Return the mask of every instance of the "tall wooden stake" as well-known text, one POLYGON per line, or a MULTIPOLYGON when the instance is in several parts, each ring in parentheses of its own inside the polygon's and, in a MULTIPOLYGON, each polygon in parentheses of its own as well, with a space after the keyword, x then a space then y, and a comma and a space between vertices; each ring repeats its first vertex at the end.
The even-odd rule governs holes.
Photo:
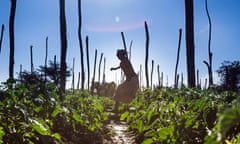
POLYGON ((95 85, 95 76, 96 68, 97 54, 97 48, 95 51, 94 65, 93 75, 91 89, 91 93, 93 93, 95 85))
POLYGON ((75 68, 75 58, 73 58, 73 64, 72 68, 73 66, 72 71, 72 87, 73 93, 74 95, 75 85, 75 72, 74 74, 75 68))
POLYGON ((1 53, 2 43, 3 39, 4 29, 4 24, 2 24, 1 30, 0 43, 0 55, 1 53))
POLYGON ((9 64, 9 78, 12 79, 14 78, 14 57, 15 45, 14 32, 15 16, 16 10, 16 6, 17 0, 11 0, 10 18, 9 19, 9 32, 10 48, 9 64))
POLYGON ((183 29, 179 29, 179 39, 178 46, 177 57, 175 71, 175 75, 174 86, 176 89, 178 85, 177 84, 177 74, 178 76, 177 72, 179 61, 180 50, 181 44, 182 30, 183 29))
POLYGON ((158 86, 161 87, 161 83, 160 72, 160 67, 161 66, 157 65, 157 69, 158 77, 158 86))
POLYGON ((124 49, 127 51, 126 43, 125 39, 124 34, 125 33, 121 32, 121 35, 123 43, 124 49))
POLYGON ((154 65, 154 60, 152 60, 152 64, 151 73, 151 90, 153 87, 153 77, 154 65))
POLYGON ((103 53, 101 53, 99 64, 98 71, 98 81, 100 85, 101 70, 101 66, 103 55, 103 53))
POLYGON ((46 37, 46 45, 45 58, 45 64, 44 68, 45 68, 44 72, 45 82, 47 78, 46 79, 47 75, 46 73, 47 69, 47 65, 48 55, 48 37, 46 37))
POLYGON ((104 84, 106 82, 105 79, 105 70, 106 62, 106 58, 104 56, 104 61, 103 72, 103 76, 102 83, 104 84))
POLYGON ((149 81, 148 68, 148 64, 149 50, 149 34, 147 22, 145 21, 144 25, 145 24, 146 41, 146 49, 145 64, 145 69, 146 83, 147 88, 149 88, 149 81))
POLYGON ((31 44, 30 49, 30 53, 31 67, 31 74, 32 74, 34 70, 33 57, 33 46, 31 44))
POLYGON ((205 0, 205 8, 207 15, 209 23, 209 37, 208 44, 208 48, 209 62, 205 61, 203 61, 206 65, 208 69, 209 81, 209 88, 212 84, 213 86, 213 81, 212 66, 212 59, 213 53, 211 51, 211 34, 212 28, 211 19, 208 9, 207 0, 205 0))
POLYGON ((60 0, 60 25, 61 41, 61 60, 60 64, 61 62, 60 73, 60 98, 63 102, 64 98, 64 97, 66 82, 66 68, 67 68, 66 64, 67 48, 67 28, 66 24, 65 7, 65 0, 60 0))
POLYGON ((90 66, 89 62, 90 64, 89 59, 89 39, 87 35, 86 38, 86 48, 87 62, 87 73, 88 71, 87 77, 88 75, 87 80, 87 88, 89 91, 90 79, 90 66))
POLYGON ((193 0, 185 0, 185 11, 186 21, 185 19, 186 27, 186 48, 187 66, 188 86, 191 87, 196 87, 195 78, 195 55, 194 38, 194 9, 193 0))
POLYGON ((131 39, 129 50, 129 61, 131 61, 131 53, 132 49, 131 51, 133 41, 131 39))
POLYGON ((81 0, 78 0, 78 19, 79 21, 78 34, 80 49, 80 53, 81 57, 80 55, 81 61, 81 73, 82 71, 81 76, 82 80, 81 83, 81 87, 82 91, 84 88, 85 76, 84 69, 84 65, 83 50, 82 38, 81 34, 82 24, 82 20, 81 5, 81 0))

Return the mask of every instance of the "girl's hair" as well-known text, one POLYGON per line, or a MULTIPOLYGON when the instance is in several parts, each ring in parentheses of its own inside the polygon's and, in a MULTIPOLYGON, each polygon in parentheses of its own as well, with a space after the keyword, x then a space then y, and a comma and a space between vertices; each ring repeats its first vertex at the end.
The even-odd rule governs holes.
POLYGON ((125 49, 118 49, 117 52, 117 56, 124 55, 122 56, 127 57, 127 53, 125 49))

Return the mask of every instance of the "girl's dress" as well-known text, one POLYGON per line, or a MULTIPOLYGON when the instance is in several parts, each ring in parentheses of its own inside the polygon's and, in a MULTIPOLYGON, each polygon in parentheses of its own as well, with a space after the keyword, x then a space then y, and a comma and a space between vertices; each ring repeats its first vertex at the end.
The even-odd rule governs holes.
POLYGON ((130 103, 134 98, 139 87, 139 85, 138 76, 136 75, 134 76, 128 81, 127 80, 118 86, 118 87, 115 93, 114 98, 117 102, 118 101, 125 103, 130 103))

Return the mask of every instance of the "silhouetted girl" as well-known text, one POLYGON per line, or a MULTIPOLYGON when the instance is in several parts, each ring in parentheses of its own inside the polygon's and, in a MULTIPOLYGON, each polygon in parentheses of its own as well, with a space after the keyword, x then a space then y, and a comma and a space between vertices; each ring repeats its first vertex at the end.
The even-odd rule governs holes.
POLYGON ((117 56, 121 62, 120 61, 120 66, 113 68, 113 67, 109 70, 116 70, 120 68, 122 69, 126 77, 126 79, 123 83, 119 85, 113 97, 117 102, 121 101, 119 102, 130 103, 135 96, 137 91, 139 87, 139 83, 137 74, 135 73, 133 68, 132 65, 128 59, 126 50, 122 49, 118 49, 120 50, 117 50, 117 56))

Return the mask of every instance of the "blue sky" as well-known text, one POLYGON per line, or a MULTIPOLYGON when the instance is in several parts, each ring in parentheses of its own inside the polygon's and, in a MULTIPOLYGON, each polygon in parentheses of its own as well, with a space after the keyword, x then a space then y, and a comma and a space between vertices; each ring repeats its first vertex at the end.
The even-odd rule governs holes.
MULTIPOLYGON (((176 60, 179 27, 183 29, 180 57, 178 72, 185 75, 184 79, 186 80, 185 33, 185 15, 184 0, 82 0, 82 20, 83 32, 82 34, 85 46, 85 37, 89 36, 89 46, 91 70, 93 70, 94 54, 96 48, 98 51, 98 62, 101 52, 106 59, 106 81, 113 81, 118 80, 120 76, 120 72, 112 72, 109 70, 111 66, 118 66, 119 62, 116 56, 116 50, 123 47, 121 36, 121 32, 124 32, 128 48, 131 40, 133 41, 132 50, 132 62, 136 72, 138 72, 141 64, 144 66, 145 54, 145 38, 144 21, 148 22, 150 37, 149 62, 149 71, 151 67, 151 60, 154 60, 155 67, 154 74, 154 84, 157 80, 156 75, 157 75, 156 68, 160 64, 160 71, 164 73, 164 85, 166 82, 167 75, 170 86, 173 82, 174 71, 176 60)), ((18 0, 17 5, 15 24, 15 73, 19 72, 20 63, 24 69, 30 71, 30 45, 33 45, 34 65, 35 69, 44 64, 45 50, 45 39, 48 35, 49 41, 49 53, 48 58, 52 60, 55 54, 60 59, 59 5, 59 0, 18 0)), ((212 41, 211 45, 213 54, 213 70, 216 71, 224 60, 228 60, 232 61, 240 59, 239 48, 240 20, 240 0, 209 0, 208 6, 212 21, 212 41)), ((208 21, 205 9, 204 0, 194 0, 194 6, 195 38, 195 61, 196 69, 199 69, 202 82, 207 76, 207 69, 202 60, 208 60, 208 53, 207 49, 208 41, 208 21)), ((75 58, 76 63, 75 71, 76 75, 81 70, 80 65, 80 53, 77 32, 78 27, 77 6, 77 0, 66 0, 66 8, 68 39, 68 44, 67 63, 72 67, 72 59, 75 58)), ((10 7, 10 0, 2 0, 0 3, 0 24, 5 24, 5 29, 2 50, 0 57, 0 81, 4 81, 8 77, 9 49, 9 42, 8 23, 10 7)), ((84 59, 86 64, 86 53, 84 59)), ((215 79, 216 84, 218 79, 215 79)))

